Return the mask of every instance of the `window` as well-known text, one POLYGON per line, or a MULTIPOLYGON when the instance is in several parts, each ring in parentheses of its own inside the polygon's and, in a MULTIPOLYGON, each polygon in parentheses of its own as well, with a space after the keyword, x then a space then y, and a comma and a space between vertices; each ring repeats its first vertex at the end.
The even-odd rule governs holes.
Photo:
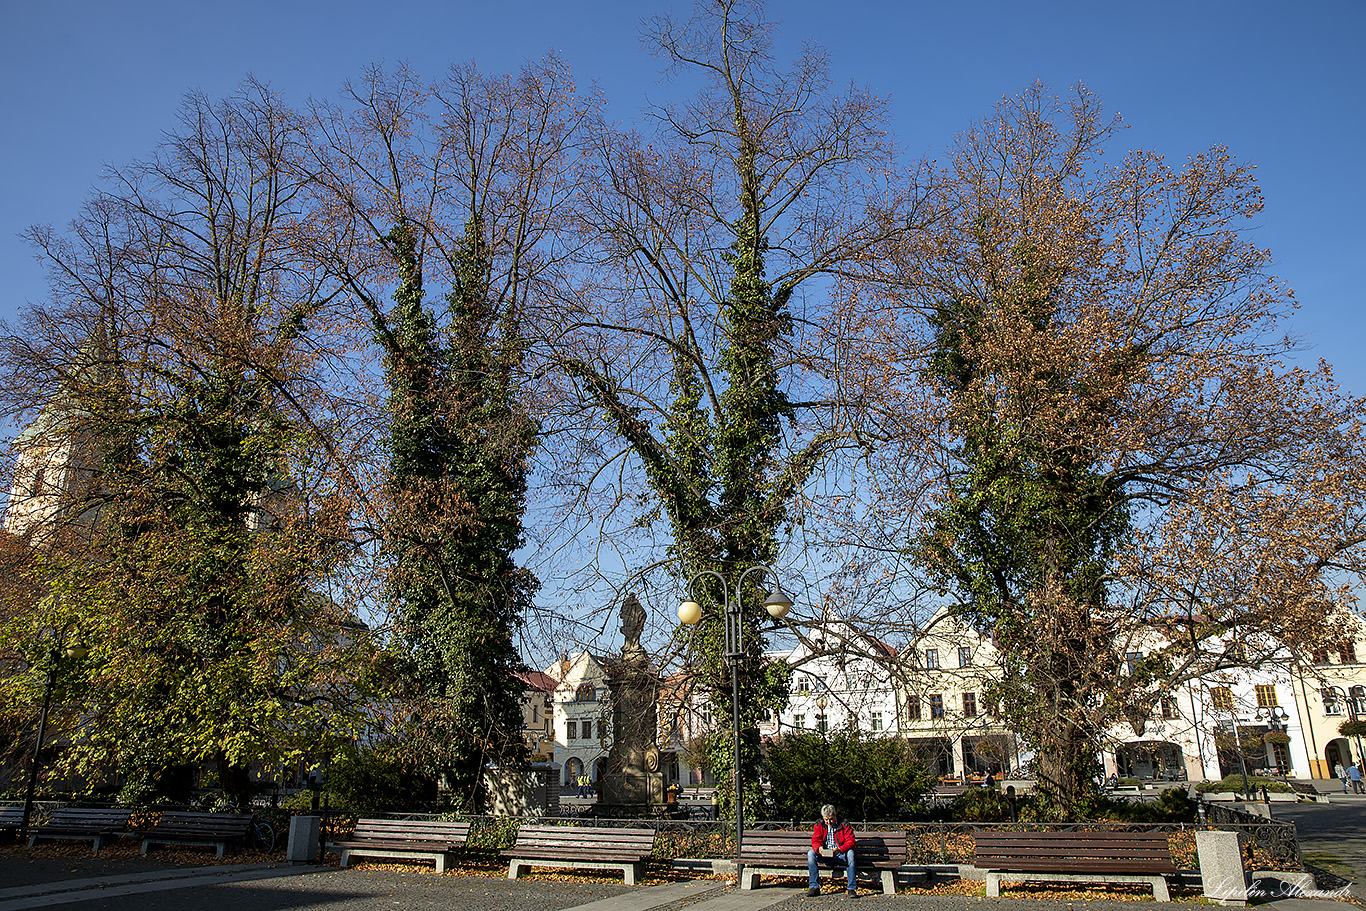
POLYGON ((871 712, 871 731, 878 732, 882 730, 882 712, 871 712))
POLYGON ((1162 720, 1172 720, 1180 717, 1179 710, 1175 699, 1168 697, 1163 697, 1160 701, 1160 708, 1162 720))
POLYGON ((962 697, 964 717, 969 718, 977 717, 977 698, 975 692, 965 692, 962 697))
POLYGON ((921 703, 919 697, 912 697, 907 700, 906 711, 908 721, 921 721, 921 703))
POLYGON ((577 721, 568 721, 566 724, 566 740, 573 740, 577 739, 577 721))
POLYGON ((805 730, 805 714, 795 714, 793 717, 793 727, 797 730, 805 730))
POLYGON ((1257 705, 1260 708, 1270 708, 1279 705, 1276 694, 1276 689, 1274 685, 1259 685, 1255 686, 1257 705))
POLYGON ((1354 686, 1349 689, 1350 706, 1358 716, 1366 715, 1366 687, 1358 686, 1354 686))
POLYGON ((578 687, 575 694, 575 702, 592 702, 597 701, 596 690, 594 686, 590 684, 583 684, 578 687))
POLYGON ((797 693, 802 694, 808 694, 810 691, 810 678, 805 675, 799 675, 797 682, 797 693))
POLYGON ((1321 692, 1325 715, 1341 715, 1343 710, 1342 706, 1336 691, 1325 687, 1321 692))
POLYGON ((1216 709, 1225 711, 1232 712, 1234 707, 1231 691, 1228 687, 1220 686, 1210 688, 1210 697, 1212 706, 1216 709))
POLYGON ((532 709, 532 723, 539 723, 539 704, 533 703, 531 707, 532 709))
POLYGON ((1313 650, 1311 657, 1312 663, 1319 665, 1326 665, 1330 663, 1329 651, 1326 648, 1313 650))
POLYGON ((1127 652, 1125 658, 1125 671, 1127 675, 1132 676, 1136 675, 1138 663, 1141 659, 1141 653, 1137 652, 1127 652))
POLYGON ((582 728, 581 732, 582 738, 586 740, 592 738, 592 720, 584 720, 582 723, 582 728))
POLYGON ((826 714, 821 713, 816 715, 816 729, 818 733, 825 733, 828 729, 828 718, 826 714))
POLYGON ((944 703, 942 694, 929 694, 930 713, 931 719, 940 719, 944 718, 944 703))
POLYGON ((1357 660, 1354 644, 1349 643, 1343 647, 1340 653, 1341 663, 1355 663, 1357 660))
POLYGON ((958 667, 965 668, 972 666, 972 651, 970 647, 960 646, 958 649, 958 667))
POLYGON ((928 648, 924 650, 925 667, 931 669, 937 669, 940 667, 939 663, 938 648, 928 648))

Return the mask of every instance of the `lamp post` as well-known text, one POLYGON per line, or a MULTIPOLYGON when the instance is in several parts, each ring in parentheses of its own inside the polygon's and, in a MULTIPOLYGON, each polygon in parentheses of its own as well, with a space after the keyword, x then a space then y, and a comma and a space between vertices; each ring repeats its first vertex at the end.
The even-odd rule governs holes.
MULTIPOLYGON (((1234 705, 1231 698, 1226 707, 1229 713, 1234 747, 1239 760, 1242 775, 1244 799, 1251 801, 1251 797, 1248 780, 1246 764, 1241 737, 1238 727, 1238 721, 1234 705)), ((1219 702, 1215 699, 1213 689, 1210 693, 1211 706, 1219 707, 1219 702)), ((1218 743, 1216 735, 1215 747, 1217 760, 1218 743)), ((1222 775, 1222 762, 1220 771, 1222 775)))
POLYGON ((64 646, 66 629, 54 633, 55 637, 54 645, 49 656, 49 665, 42 706, 40 713, 21 820, 20 829, 24 834, 28 833, 40 761, 40 753, 44 738, 47 719, 59 662, 63 655, 74 660, 82 659, 88 652, 88 648, 79 642, 64 646))
MULTIPOLYGON (((1271 731, 1283 733, 1285 729, 1285 724, 1290 716, 1281 706, 1259 707, 1254 715, 1258 721, 1265 721, 1271 731)), ((1271 753, 1275 768, 1280 772, 1280 763, 1273 745, 1271 753)))
MULTIPOLYGON (((737 873, 743 834, 743 796, 741 766, 741 742, 739 688, 739 665, 744 656, 744 620, 742 602, 743 583, 746 577, 755 572, 766 573, 777 579, 777 572, 765 565, 756 565, 741 572, 735 583, 734 600, 731 600, 729 583, 720 573, 706 569, 696 574, 687 585, 688 599, 679 604, 678 615, 681 622, 690 626, 697 624, 703 615, 701 605, 695 600, 694 587, 699 579, 707 575, 720 583, 725 626, 724 658, 729 662, 731 668, 734 751, 734 788, 735 796, 737 873)), ((773 619, 778 620, 784 618, 793 603, 777 583, 762 605, 773 619)))
MULTIPOLYGON (((1341 694, 1342 701, 1346 703, 1350 719, 1354 723, 1358 721, 1356 700, 1342 687, 1325 683, 1322 687, 1321 698, 1326 708, 1337 701, 1337 694, 1341 694), (1333 694, 1330 699, 1329 693, 1333 694)), ((1354 733, 1353 738, 1356 742, 1358 762, 1366 758, 1366 753, 1363 753, 1360 735, 1354 733)))

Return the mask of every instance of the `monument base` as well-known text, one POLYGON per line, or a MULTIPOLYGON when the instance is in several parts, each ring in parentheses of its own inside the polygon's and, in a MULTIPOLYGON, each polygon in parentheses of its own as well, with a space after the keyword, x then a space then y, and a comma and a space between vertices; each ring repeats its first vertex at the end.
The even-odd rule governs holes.
POLYGON ((580 815, 581 818, 616 819, 685 819, 689 817, 687 810, 681 808, 676 804, 619 804, 600 802, 589 805, 580 815))
POLYGON ((664 777, 663 772, 653 772, 642 770, 628 769, 617 772, 610 772, 601 778, 599 784, 602 795, 602 802, 606 804, 629 805, 641 804, 646 805, 665 804, 664 777))

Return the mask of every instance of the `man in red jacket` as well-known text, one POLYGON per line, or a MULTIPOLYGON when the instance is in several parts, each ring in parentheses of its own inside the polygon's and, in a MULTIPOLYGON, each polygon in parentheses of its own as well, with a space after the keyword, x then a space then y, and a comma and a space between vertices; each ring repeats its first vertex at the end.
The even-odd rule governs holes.
POLYGON ((846 869, 848 897, 857 897, 856 881, 855 836, 851 826, 837 816, 834 806, 828 804, 822 807, 822 819, 815 824, 812 839, 812 849, 808 852, 809 890, 808 895, 813 896, 819 895, 819 861, 822 850, 828 850, 831 858, 830 865, 836 867, 843 865, 846 869))

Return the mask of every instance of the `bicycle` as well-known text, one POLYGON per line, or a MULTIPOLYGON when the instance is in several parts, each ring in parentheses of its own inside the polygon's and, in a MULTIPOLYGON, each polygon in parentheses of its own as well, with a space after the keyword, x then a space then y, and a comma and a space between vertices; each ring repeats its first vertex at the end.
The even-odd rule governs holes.
MULTIPOLYGON (((271 853, 274 849, 278 839, 273 825, 267 820, 254 814, 247 835, 250 847, 263 853, 271 853)), ((221 791, 212 791, 197 797, 191 804, 192 809, 212 813, 241 813, 239 805, 231 796, 221 791)))

